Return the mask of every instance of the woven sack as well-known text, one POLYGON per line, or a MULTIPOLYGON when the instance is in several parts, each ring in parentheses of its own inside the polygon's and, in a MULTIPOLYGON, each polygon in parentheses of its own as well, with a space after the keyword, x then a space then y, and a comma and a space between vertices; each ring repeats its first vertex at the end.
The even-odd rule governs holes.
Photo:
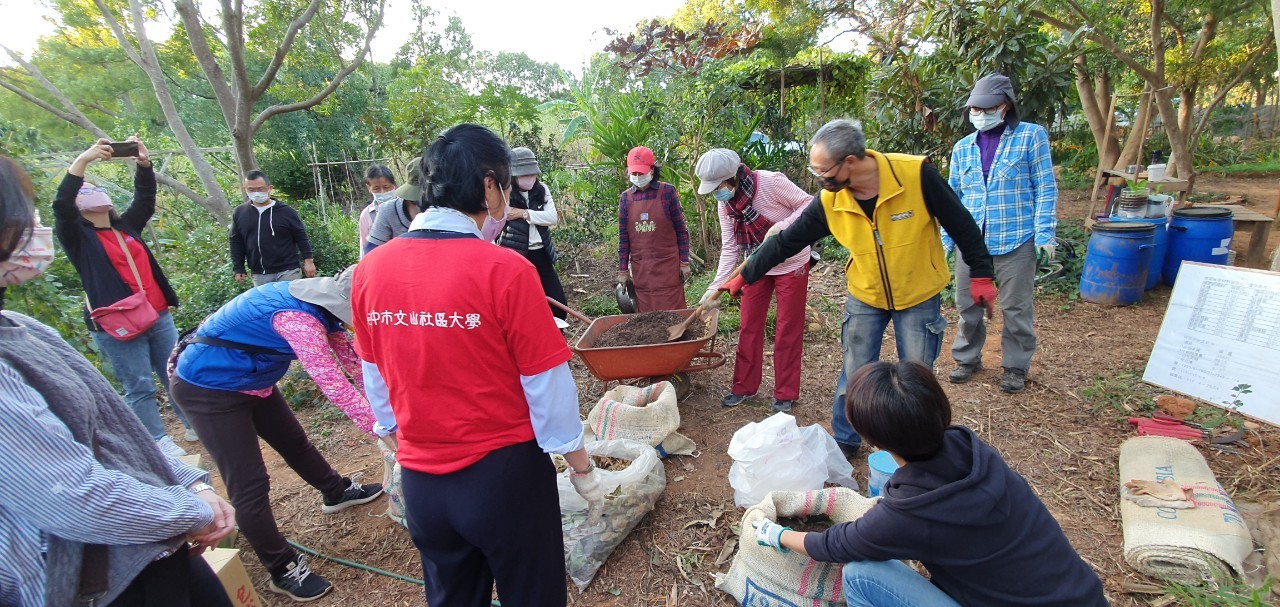
POLYGON ((1143 436, 1128 439, 1120 446, 1120 483, 1135 479, 1157 481, 1167 477, 1191 491, 1195 507, 1190 509, 1146 508, 1127 500, 1121 500, 1124 557, 1128 564, 1141 573, 1172 582, 1187 584, 1214 583, 1225 574, 1239 575, 1252 548, 1252 540, 1246 524, 1231 499, 1218 482, 1197 449, 1186 441, 1170 437, 1143 436))
POLYGON ((402 469, 396 458, 396 453, 384 440, 378 439, 378 444, 384 463, 383 487, 388 499, 387 517, 403 526, 407 527, 402 489, 402 469))
POLYGON ((669 455, 691 455, 696 449, 695 443, 690 439, 678 433, 680 418, 675 387, 667 380, 643 388, 623 385, 608 391, 590 411, 587 418, 588 441, 624 439, 646 443, 654 447, 663 459, 669 455))
POLYGON ((796 552, 784 552, 757 543, 753 523, 766 518, 775 521, 780 517, 826 516, 836 523, 853 521, 862 516, 875 502, 843 486, 806 492, 770 492, 762 502, 747 509, 740 522, 739 547, 728 573, 716 575, 716 588, 733 596, 743 607, 831 607, 845 605, 842 592, 842 564, 818 562, 796 552))

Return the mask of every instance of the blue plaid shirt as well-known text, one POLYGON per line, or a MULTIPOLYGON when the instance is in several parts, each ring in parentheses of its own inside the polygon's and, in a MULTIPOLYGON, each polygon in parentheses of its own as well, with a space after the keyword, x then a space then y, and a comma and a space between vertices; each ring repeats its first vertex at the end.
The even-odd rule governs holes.
MULTIPOLYGON (((983 232, 988 249, 993 256, 1008 253, 1033 237, 1036 245, 1051 244, 1055 238, 1057 190, 1046 129, 1036 124, 1021 122, 1015 127, 1007 128, 1001 136, 989 177, 984 179, 979 148, 976 142, 976 132, 968 135, 956 143, 952 151, 948 181, 983 232)), ((944 230, 942 236, 944 245, 949 252, 955 243, 944 230)))

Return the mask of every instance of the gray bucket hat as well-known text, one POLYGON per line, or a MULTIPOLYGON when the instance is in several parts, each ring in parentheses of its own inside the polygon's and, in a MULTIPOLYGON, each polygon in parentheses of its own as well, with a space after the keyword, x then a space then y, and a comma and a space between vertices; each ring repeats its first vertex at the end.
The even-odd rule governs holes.
POLYGON ((532 175, 540 175, 541 171, 534 152, 529 147, 518 147, 511 150, 511 173, 513 177, 518 177, 532 175))
POLYGON ((351 265, 333 277, 318 277, 293 280, 289 284, 289 293, 297 299, 323 307, 348 325, 352 324, 352 313, 350 300, 352 284, 352 276, 356 265, 351 265))
POLYGON ((421 177, 421 157, 415 157, 410 161, 406 167, 407 178, 406 183, 395 190, 396 196, 403 200, 407 200, 416 202, 422 200, 421 177))
POLYGON ((739 155, 731 150, 723 148, 714 148, 703 154, 696 163, 695 174, 701 180, 696 192, 700 195, 705 195, 711 192, 726 180, 736 176, 741 161, 739 155))

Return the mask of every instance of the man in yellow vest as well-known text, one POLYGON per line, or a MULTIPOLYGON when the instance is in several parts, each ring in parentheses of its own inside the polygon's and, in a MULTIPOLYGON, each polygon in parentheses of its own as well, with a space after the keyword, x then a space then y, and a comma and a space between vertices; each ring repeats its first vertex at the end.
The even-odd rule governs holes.
POLYGON ((865 136, 858 120, 838 119, 821 126, 810 142, 810 167, 823 189, 790 227, 764 242, 749 260, 740 277, 722 287, 733 294, 765 275, 772 267, 830 234, 851 253, 845 268, 849 293, 842 324, 843 364, 833 405, 832 431, 845 454, 853 457, 862 443, 845 414, 845 383, 859 367, 879 359, 884 332, 890 320, 894 324, 898 358, 932 367, 940 349, 947 322, 940 312, 940 294, 951 278, 938 228, 946 228, 971 268, 969 289, 975 303, 991 310, 997 300, 992 260, 978 226, 945 180, 927 157, 866 150, 865 136))

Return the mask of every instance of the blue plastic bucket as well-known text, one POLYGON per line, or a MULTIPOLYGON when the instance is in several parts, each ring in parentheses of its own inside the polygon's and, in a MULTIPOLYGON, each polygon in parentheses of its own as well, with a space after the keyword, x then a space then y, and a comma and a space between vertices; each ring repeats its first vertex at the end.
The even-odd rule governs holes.
POLYGON ((1147 267, 1147 274, 1144 289, 1149 291, 1153 289, 1160 283, 1165 256, 1168 249, 1169 233, 1167 229, 1168 218, 1162 216, 1153 218, 1122 218, 1113 216, 1110 221, 1138 223, 1147 223, 1155 225, 1154 240, 1155 246, 1152 250, 1152 255, 1147 267))
POLYGON ((1191 261, 1223 265, 1227 263, 1230 245, 1234 231, 1232 213, 1229 209, 1202 207, 1176 210, 1169 225, 1168 249, 1162 268, 1163 281, 1171 287, 1175 282, 1182 261, 1191 261))
POLYGON ((868 489, 868 497, 875 497, 882 494, 890 478, 899 466, 888 451, 874 451, 868 455, 869 476, 868 489))
POLYGON ((1080 286, 1081 298, 1087 301, 1107 305, 1129 305, 1139 302, 1145 289, 1147 270, 1155 243, 1155 225, 1147 223, 1116 222, 1094 224, 1088 246, 1080 286))

